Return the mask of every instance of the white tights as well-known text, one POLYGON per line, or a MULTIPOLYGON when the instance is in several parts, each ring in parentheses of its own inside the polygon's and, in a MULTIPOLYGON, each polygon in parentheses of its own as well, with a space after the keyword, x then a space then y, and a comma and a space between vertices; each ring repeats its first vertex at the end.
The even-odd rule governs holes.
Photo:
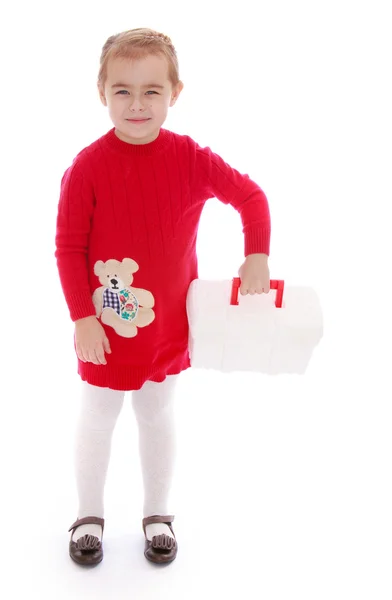
MULTIPOLYGON (((161 383, 147 381, 140 390, 132 391, 132 403, 139 430, 139 449, 144 489, 144 500, 143 517, 159 514, 168 515, 167 503, 172 479, 176 448, 173 398, 177 375, 170 375, 161 383)), ((76 432, 75 457, 75 468, 79 503, 78 518, 89 516, 104 517, 104 489, 110 457, 112 434, 123 405, 125 392, 94 386, 82 381, 81 411, 76 432)), ((86 533, 98 535, 101 526, 85 525, 77 528, 71 538, 75 541, 86 533)))

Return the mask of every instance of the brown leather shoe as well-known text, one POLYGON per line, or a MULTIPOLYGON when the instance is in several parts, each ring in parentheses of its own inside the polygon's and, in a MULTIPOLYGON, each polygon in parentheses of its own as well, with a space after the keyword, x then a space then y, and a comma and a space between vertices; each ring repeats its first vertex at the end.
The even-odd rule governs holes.
POLYGON ((102 534, 104 527, 104 519, 102 518, 92 516, 88 516, 75 521, 68 531, 72 531, 71 538, 69 545, 69 553, 72 559, 78 564, 90 566, 95 565, 102 561, 103 557, 103 548, 100 540, 96 536, 88 535, 87 534, 80 538, 75 542, 72 541, 72 536, 74 531, 78 526, 86 524, 97 524, 102 526, 102 534))
POLYGON ((174 516, 166 516, 155 515, 144 518, 142 522, 145 539, 145 546, 144 555, 148 560, 157 564, 162 564, 171 562, 176 558, 177 552, 177 544, 176 540, 165 534, 154 536, 150 542, 147 538, 146 531, 146 525, 154 523, 163 523, 168 525, 173 535, 175 535, 173 530, 171 524, 174 519, 174 516))

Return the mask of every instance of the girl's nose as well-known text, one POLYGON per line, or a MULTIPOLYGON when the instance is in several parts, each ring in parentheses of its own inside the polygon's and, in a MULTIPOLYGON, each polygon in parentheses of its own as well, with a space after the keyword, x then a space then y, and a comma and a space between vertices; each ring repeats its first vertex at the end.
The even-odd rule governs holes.
POLYGON ((139 109, 144 108, 144 105, 142 101, 138 97, 134 97, 134 98, 130 100, 129 109, 131 110, 135 110, 139 109))

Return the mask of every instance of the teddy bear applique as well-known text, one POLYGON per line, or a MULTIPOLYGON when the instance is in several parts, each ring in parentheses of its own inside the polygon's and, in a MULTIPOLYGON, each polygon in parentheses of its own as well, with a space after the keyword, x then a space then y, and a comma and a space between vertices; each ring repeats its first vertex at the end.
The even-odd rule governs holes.
POLYGON ((111 259, 105 262, 97 261, 94 266, 94 272, 98 277, 102 286, 96 289, 92 295, 97 317, 105 324, 112 327, 118 335, 128 338, 136 336, 138 331, 138 327, 144 327, 152 323, 156 316, 152 309, 155 302, 154 296, 149 291, 132 287, 134 273, 138 271, 139 266, 132 258, 125 258, 121 261, 111 259))

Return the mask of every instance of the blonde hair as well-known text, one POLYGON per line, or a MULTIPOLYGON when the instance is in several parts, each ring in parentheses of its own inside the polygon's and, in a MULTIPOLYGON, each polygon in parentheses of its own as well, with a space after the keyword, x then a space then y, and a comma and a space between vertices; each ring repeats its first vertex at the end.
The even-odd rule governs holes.
POLYGON ((100 67, 98 77, 98 84, 103 87, 107 77, 107 65, 110 58, 118 58, 139 59, 144 58, 149 55, 161 56, 165 57, 168 63, 168 75, 173 87, 180 81, 179 76, 179 66, 176 51, 169 37, 152 29, 146 28, 138 28, 116 34, 109 37, 103 46, 100 61, 100 67))

